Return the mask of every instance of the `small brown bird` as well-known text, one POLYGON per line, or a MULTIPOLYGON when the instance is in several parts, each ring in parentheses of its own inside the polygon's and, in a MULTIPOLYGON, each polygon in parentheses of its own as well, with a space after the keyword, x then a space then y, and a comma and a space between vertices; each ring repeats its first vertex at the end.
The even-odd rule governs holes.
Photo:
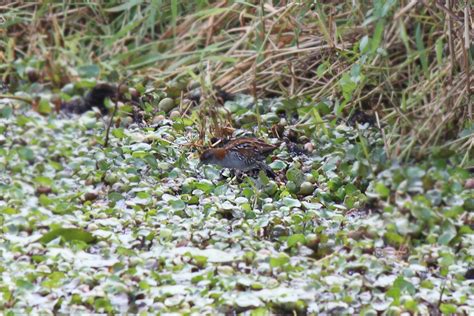
POLYGON ((268 144, 262 140, 255 138, 239 138, 230 141, 220 148, 212 148, 208 149, 201 154, 198 168, 204 164, 211 164, 218 165, 222 167, 244 171, 248 171, 254 169, 263 169, 273 176, 275 176, 275 174, 271 168, 262 161, 278 147, 274 145, 268 144))

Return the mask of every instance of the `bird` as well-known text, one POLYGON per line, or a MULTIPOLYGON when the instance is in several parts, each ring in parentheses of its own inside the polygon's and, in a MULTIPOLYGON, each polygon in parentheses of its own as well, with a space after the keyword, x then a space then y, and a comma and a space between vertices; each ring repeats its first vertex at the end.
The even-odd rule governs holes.
POLYGON ((209 164, 218 165, 225 168, 234 169, 240 171, 247 171, 255 169, 263 169, 274 178, 276 176, 272 169, 267 165, 265 164, 264 159, 278 147, 275 145, 269 144, 260 139, 251 137, 241 137, 227 142, 223 147, 217 148, 210 148, 204 151, 200 156, 200 161, 198 165, 198 168, 205 164, 209 164))

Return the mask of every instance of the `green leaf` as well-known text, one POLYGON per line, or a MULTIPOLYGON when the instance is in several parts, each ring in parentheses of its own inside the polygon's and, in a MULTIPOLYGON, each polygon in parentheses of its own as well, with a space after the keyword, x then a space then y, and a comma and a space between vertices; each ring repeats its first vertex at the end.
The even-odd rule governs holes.
POLYGON ((408 54, 407 53, 407 58, 411 51, 410 46, 410 41, 404 24, 403 21, 401 21, 399 30, 399 34, 401 39, 404 44, 408 54))
POLYGON ((214 184, 210 181, 206 179, 202 179, 204 180, 201 180, 197 183, 195 183, 195 188, 201 190, 206 193, 207 193, 211 192, 214 188, 214 184))
POLYGON ((115 12, 128 11, 134 7, 143 2, 140 0, 129 0, 131 1, 127 1, 119 5, 106 9, 104 10, 107 12, 115 12))
POLYGON ((438 240, 438 244, 444 245, 448 245, 452 239, 456 236, 457 232, 456 229, 453 224, 452 225, 449 221, 445 221, 442 226, 441 230, 443 233, 439 236, 438 240))
POLYGON ((18 149, 18 154, 22 160, 26 160, 30 162, 34 161, 35 157, 33 150, 28 147, 22 147, 18 149))
POLYGON ((58 214, 67 214, 72 212, 75 208, 72 204, 64 202, 59 202, 59 203, 55 205, 53 209, 52 208, 53 213, 58 214))
POLYGON ((282 201, 285 206, 292 207, 301 207, 301 202, 299 200, 287 197, 286 197, 282 199, 282 201))
POLYGON ((177 200, 170 200, 169 203, 172 207, 173 209, 178 210, 184 210, 186 206, 185 202, 180 199, 175 199, 177 200))
POLYGON ((389 196, 390 192, 390 191, 383 183, 379 182, 378 181, 375 187, 375 191, 379 194, 379 196, 383 198, 387 198, 389 196))
POLYGON ((329 65, 329 63, 327 62, 323 62, 325 63, 321 63, 317 68, 316 73, 318 77, 318 78, 322 78, 322 77, 327 69, 329 65))
POLYGON ((280 160, 276 160, 269 164, 269 167, 275 170, 282 170, 286 167, 286 163, 284 161, 280 160))
POLYGON ((444 47, 443 39, 441 36, 436 42, 436 43, 435 47, 437 60, 438 66, 442 66, 443 62, 443 45, 444 47))
POLYGON ((400 305, 399 300, 402 293, 407 293, 411 295, 413 295, 416 293, 416 289, 413 284, 405 280, 402 276, 398 276, 395 280, 391 288, 387 291, 386 295, 393 298, 394 300, 393 304, 396 305, 400 305))
POLYGON ((269 310, 263 307, 260 307, 255 309, 250 312, 250 316, 265 316, 270 315, 270 314, 269 310))
POLYGON ((417 49, 425 76, 427 78, 429 78, 428 61, 428 59, 426 51, 423 40, 423 31, 421 25, 422 24, 418 24, 416 28, 415 35, 415 41, 417 49))
POLYGON ((34 288, 34 286, 29 280, 25 279, 17 279, 15 283, 18 288, 23 289, 30 290, 34 288))
POLYGON ((304 235, 302 234, 295 234, 289 237, 288 236, 287 243, 288 247, 292 247, 296 245, 297 243, 304 244, 306 241, 306 239, 304 235))
POLYGON ((59 228, 51 231, 43 235, 39 240, 37 241, 41 243, 46 244, 55 239, 61 237, 65 241, 79 240, 84 242, 88 244, 93 243, 97 241, 96 237, 95 237, 90 233, 81 229, 75 228, 59 228))
POLYGON ((386 292, 386 296, 389 297, 393 298, 394 302, 392 303, 396 306, 399 305, 399 301, 401 293, 401 292, 400 288, 396 287, 392 287, 386 292))
POLYGON ((18 210, 13 208, 7 207, 5 208, 0 209, 0 213, 3 214, 11 215, 18 214, 19 212, 18 210))
POLYGON ((110 37, 105 40, 102 44, 106 47, 111 45, 115 43, 119 40, 122 39, 127 36, 127 34, 132 32, 135 28, 142 24, 144 19, 143 18, 141 19, 135 19, 131 21, 126 25, 122 26, 119 31, 115 33, 110 37))
POLYGON ((382 40, 385 23, 384 19, 380 19, 377 24, 375 29, 373 37, 370 44, 371 44, 371 52, 374 53, 377 51, 382 40))
POLYGON ((293 181, 298 187, 304 182, 305 178, 303 173, 300 169, 292 167, 286 172, 286 176, 289 181, 293 181))
POLYGON ((61 286, 62 282, 61 282, 65 276, 66 275, 62 272, 57 271, 52 273, 47 277, 49 278, 45 280, 40 284, 43 286, 49 288, 57 288, 61 286))
MULTIPOLYGON (((320 115, 324 115, 323 116, 328 114, 331 113, 331 110, 329 106, 326 102, 322 101, 323 102, 319 102, 316 106, 316 111, 320 113, 320 115)), ((322 123, 324 123, 323 121, 322 123)))
POLYGON ((329 136, 329 132, 325 125, 325 123, 319 113, 318 109, 314 108, 313 108, 311 113, 313 117, 316 129, 320 129, 321 128, 326 136, 329 136))
POLYGON ((123 139, 125 136, 124 129, 122 128, 116 128, 112 130, 112 135, 116 137, 116 138, 123 139))
POLYGON ((454 305, 450 304, 446 304, 442 303, 441 305, 440 303, 440 308, 441 312, 445 315, 453 315, 457 313, 457 307, 454 305))
POLYGON ((95 79, 83 78, 75 83, 75 87, 79 89, 84 88, 90 89, 91 88, 95 87, 97 83, 95 79))
POLYGON ((270 266, 273 268, 280 267, 288 263, 289 262, 289 258, 286 254, 282 253, 277 257, 271 257, 270 260, 270 266))
POLYGON ((178 1, 176 0, 171 0, 171 23, 173 27, 173 31, 174 37, 176 34, 176 24, 178 13, 178 1))
POLYGON ((410 211, 412 215, 416 218, 427 222, 431 220, 435 217, 435 213, 433 212, 431 208, 424 205, 415 205, 411 207, 410 211))
POLYGON ((94 64, 89 64, 91 65, 85 65, 78 67, 78 73, 81 78, 96 78, 99 76, 100 72, 100 68, 98 65, 94 64))
POLYGON ((43 194, 41 194, 39 198, 39 201, 41 205, 47 207, 47 206, 52 204, 53 203, 53 199, 49 198, 47 195, 43 194))
POLYGON ((45 99, 41 99, 39 103, 38 108, 39 113, 43 114, 47 114, 51 113, 52 109, 52 107, 49 101, 45 99))
POLYGON ((41 176, 37 176, 39 177, 35 177, 33 180, 35 183, 47 186, 51 186, 53 184, 53 180, 47 177, 41 176))
POLYGON ((21 127, 25 126, 28 122, 31 122, 31 119, 23 115, 19 115, 18 117, 17 115, 17 125, 21 127))
POLYGON ((357 87, 357 85, 353 80, 352 82, 351 76, 347 73, 345 73, 339 81, 339 85, 341 86, 343 95, 345 100, 348 101, 352 99, 352 94, 357 87))
POLYGON ((359 49, 361 53, 363 53, 367 52, 369 47, 370 42, 370 38, 366 35, 360 40, 359 49))
POLYGON ((113 202, 116 202, 123 199, 124 197, 118 192, 110 192, 108 195, 108 199, 113 202))
POLYGON ((402 245, 404 240, 402 236, 394 232, 387 232, 384 234, 384 238, 385 238, 387 243, 395 247, 398 247, 402 245))
POLYGON ((439 260, 439 263, 441 267, 447 268, 453 264, 454 264, 455 260, 455 258, 453 254, 449 253, 443 253, 441 256, 441 260, 439 260))
POLYGON ((413 295, 416 293, 416 289, 413 284, 405 280, 402 276, 398 276, 396 280, 394 282, 393 286, 400 288, 402 291, 407 292, 411 295, 413 295))
POLYGON ((208 260, 209 259, 205 256, 198 255, 194 255, 193 258, 195 261, 196 265, 200 267, 204 267, 206 264, 208 260))
POLYGON ((12 107, 9 106, 5 106, 1 108, 0 113, 0 117, 7 118, 9 118, 12 114, 13 112, 12 107))

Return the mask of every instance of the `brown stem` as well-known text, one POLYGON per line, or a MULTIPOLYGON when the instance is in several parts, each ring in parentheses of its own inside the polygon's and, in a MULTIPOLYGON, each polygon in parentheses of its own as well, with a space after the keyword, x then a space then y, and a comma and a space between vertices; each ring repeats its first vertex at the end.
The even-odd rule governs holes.
MULTIPOLYGON (((105 140, 104 144, 104 148, 106 148, 108 145, 109 140, 109 136, 114 117, 118 109, 118 95, 115 101, 114 109, 111 115, 108 126, 107 127, 105 140)), ((116 89, 119 90, 119 89, 120 88, 116 89)))
MULTIPOLYGON (((448 42, 449 52, 451 60, 451 67, 449 75, 449 83, 451 87, 453 85, 452 78, 453 80, 453 75, 455 64, 455 55, 453 39, 453 31, 452 18, 450 14, 447 14, 448 26, 448 42)), ((449 12, 450 10, 451 12, 451 0, 446 0, 446 6, 449 12)), ((451 98, 450 98, 447 103, 451 109, 451 98)))
MULTIPOLYGON (((469 55, 469 48, 470 44, 469 31, 469 21, 470 23, 469 14, 469 4, 466 0, 466 5, 464 9, 464 41, 465 39, 463 53, 465 70, 466 74, 466 79, 467 97, 470 98, 471 91, 470 86, 470 78, 469 55)), ((472 107, 472 103, 468 101, 469 106, 468 109, 468 115, 469 119, 473 119, 472 107)))
POLYGON ((31 98, 18 96, 10 95, 8 95, 0 94, 0 99, 9 99, 22 101, 31 104, 33 104, 33 100, 31 98))

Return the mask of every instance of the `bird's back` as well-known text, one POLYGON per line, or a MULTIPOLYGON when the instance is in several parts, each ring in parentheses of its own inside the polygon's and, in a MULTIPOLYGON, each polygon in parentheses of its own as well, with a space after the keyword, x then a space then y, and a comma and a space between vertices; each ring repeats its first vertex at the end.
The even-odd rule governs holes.
POLYGON ((263 160, 267 156, 274 150, 278 147, 272 144, 268 144, 264 141, 256 138, 239 138, 234 140, 233 140, 226 144, 225 149, 232 151, 237 151, 247 157, 252 158, 258 160, 263 160))

